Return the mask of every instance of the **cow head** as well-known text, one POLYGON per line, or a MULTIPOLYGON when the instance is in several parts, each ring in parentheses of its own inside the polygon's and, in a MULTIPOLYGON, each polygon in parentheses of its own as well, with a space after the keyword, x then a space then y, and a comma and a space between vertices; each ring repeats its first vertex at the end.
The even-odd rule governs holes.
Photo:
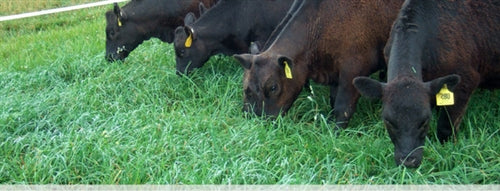
POLYGON ((115 2, 113 11, 106 12, 106 22, 107 20, 106 29, 106 60, 111 61, 122 60, 126 58, 132 50, 136 48, 143 40, 141 37, 142 35, 136 26, 138 25, 134 22, 129 20, 126 13, 122 10, 120 8, 115 2))
POLYGON ((394 156, 397 165, 403 165, 407 167, 417 167, 421 164, 423 148, 429 127, 429 122, 432 116, 431 107, 432 100, 442 87, 446 83, 448 88, 453 89, 458 83, 461 78, 457 75, 449 75, 425 83, 412 77, 399 77, 395 78, 386 84, 366 77, 358 77, 353 80, 354 85, 362 95, 373 98, 382 99, 383 104, 382 117, 384 123, 395 149, 394 156))
POLYGON ((274 117, 278 115, 286 113, 299 94, 306 81, 304 72, 301 73, 302 68, 295 64, 293 60, 285 56, 272 56, 268 54, 261 54, 257 55, 247 54, 242 54, 234 56, 241 64, 245 70, 243 83, 244 91, 244 105, 243 110, 247 112, 251 111, 259 116, 264 115, 274 117))
POLYGON ((194 69, 202 66, 210 57, 210 53, 207 49, 211 44, 206 43, 204 39, 199 39, 194 29, 190 25, 194 23, 195 19, 195 15, 192 13, 188 13, 185 18, 185 26, 181 26, 176 28, 175 32, 174 45, 176 56, 176 69, 178 74, 187 74, 194 69))

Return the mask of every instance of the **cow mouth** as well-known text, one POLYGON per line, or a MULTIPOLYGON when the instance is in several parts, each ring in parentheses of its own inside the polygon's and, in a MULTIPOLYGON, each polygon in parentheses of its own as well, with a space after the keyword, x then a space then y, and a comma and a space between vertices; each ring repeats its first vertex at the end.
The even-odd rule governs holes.
POLYGON ((110 62, 123 61, 124 61, 125 57, 126 56, 115 55, 111 54, 107 54, 109 55, 106 55, 106 61, 110 62))
POLYGON ((107 54, 106 57, 106 61, 110 62, 114 62, 119 60, 123 60, 121 59, 119 59, 115 56, 111 54, 107 54))
POLYGON ((116 48, 116 52, 106 53, 106 57, 105 57, 108 62, 122 61, 129 55, 130 51, 127 50, 125 46, 121 46, 121 47, 116 48))
POLYGON ((108 61, 109 62, 124 61, 125 59, 128 55, 128 53, 124 52, 120 53, 122 54, 107 54, 105 58, 107 62, 108 61))
POLYGON ((418 158, 413 157, 410 157, 403 159, 404 158, 396 159, 396 163, 399 165, 402 165, 409 168, 416 168, 420 166, 421 162, 421 160, 416 159, 418 158))
POLYGON ((412 152, 409 152, 411 153, 405 155, 401 155, 395 154, 395 161, 398 166, 402 165, 409 168, 416 168, 420 166, 422 161, 423 156, 422 154, 423 148, 419 148, 421 147, 417 148, 412 152))
POLYGON ((256 115, 254 116, 268 120, 275 120, 280 116, 284 116, 286 112, 281 110, 278 110, 281 112, 271 112, 262 110, 262 108, 260 107, 255 107, 253 104, 249 103, 244 103, 242 110, 244 113, 256 115))

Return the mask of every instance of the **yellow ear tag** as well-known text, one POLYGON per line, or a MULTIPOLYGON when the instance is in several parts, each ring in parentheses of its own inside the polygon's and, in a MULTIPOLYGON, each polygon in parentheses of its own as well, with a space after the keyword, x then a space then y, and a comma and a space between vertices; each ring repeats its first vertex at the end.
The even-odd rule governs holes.
POLYGON ((292 73, 290 68, 287 62, 288 61, 284 61, 285 66, 284 67, 286 78, 291 79, 292 79, 292 73))
POLYGON ((192 35, 191 32, 185 42, 185 46, 186 48, 190 48, 192 44, 192 35))
POLYGON ((436 94, 436 105, 439 106, 447 106, 454 105, 454 96, 453 92, 449 91, 446 84, 444 84, 444 85, 438 94, 436 94))
POLYGON ((117 19, 118 25, 120 28, 122 25, 122 24, 120 20, 121 19, 117 19))

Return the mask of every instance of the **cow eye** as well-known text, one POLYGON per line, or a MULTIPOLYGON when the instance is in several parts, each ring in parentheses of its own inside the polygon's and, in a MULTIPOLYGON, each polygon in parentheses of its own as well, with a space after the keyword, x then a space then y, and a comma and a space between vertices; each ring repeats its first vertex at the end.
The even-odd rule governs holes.
POLYGON ((264 96, 268 97, 275 96, 281 92, 280 90, 280 86, 279 82, 274 79, 275 78, 269 78, 265 83, 262 88, 263 88, 264 92, 264 96))
POLYGON ((267 88, 265 89, 266 91, 264 92, 266 97, 269 97, 277 94, 279 90, 279 88, 278 84, 274 83, 271 84, 273 85, 269 85, 265 87, 267 88))
POLYGON ((253 94, 250 89, 246 89, 245 92, 245 96, 247 99, 251 99, 253 96, 252 97, 253 94))
POLYGON ((276 92, 277 88, 277 85, 273 85, 272 87, 271 85, 270 92, 272 93, 276 92))
POLYGON ((178 57, 184 57, 185 53, 185 50, 184 49, 180 49, 176 52, 178 57))
POLYGON ((117 39, 118 34, 119 36, 119 31, 114 29, 110 29, 112 30, 109 30, 108 35, 110 39, 117 39))

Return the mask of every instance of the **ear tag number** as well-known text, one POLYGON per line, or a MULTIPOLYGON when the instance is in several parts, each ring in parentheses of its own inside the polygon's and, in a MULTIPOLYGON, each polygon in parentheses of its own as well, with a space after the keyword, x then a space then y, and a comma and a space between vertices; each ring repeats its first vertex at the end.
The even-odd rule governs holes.
POLYGON ((444 84, 444 85, 438 94, 436 94, 436 105, 439 106, 447 106, 454 105, 454 93, 449 90, 448 89, 446 84, 444 84))
POLYGON ((190 48, 192 44, 192 35, 191 32, 185 42, 185 46, 186 48, 190 48))
POLYGON ((284 65, 285 74, 286 78, 290 79, 294 78, 292 76, 291 67, 290 69, 289 65, 287 61, 284 61, 285 67, 284 65))

